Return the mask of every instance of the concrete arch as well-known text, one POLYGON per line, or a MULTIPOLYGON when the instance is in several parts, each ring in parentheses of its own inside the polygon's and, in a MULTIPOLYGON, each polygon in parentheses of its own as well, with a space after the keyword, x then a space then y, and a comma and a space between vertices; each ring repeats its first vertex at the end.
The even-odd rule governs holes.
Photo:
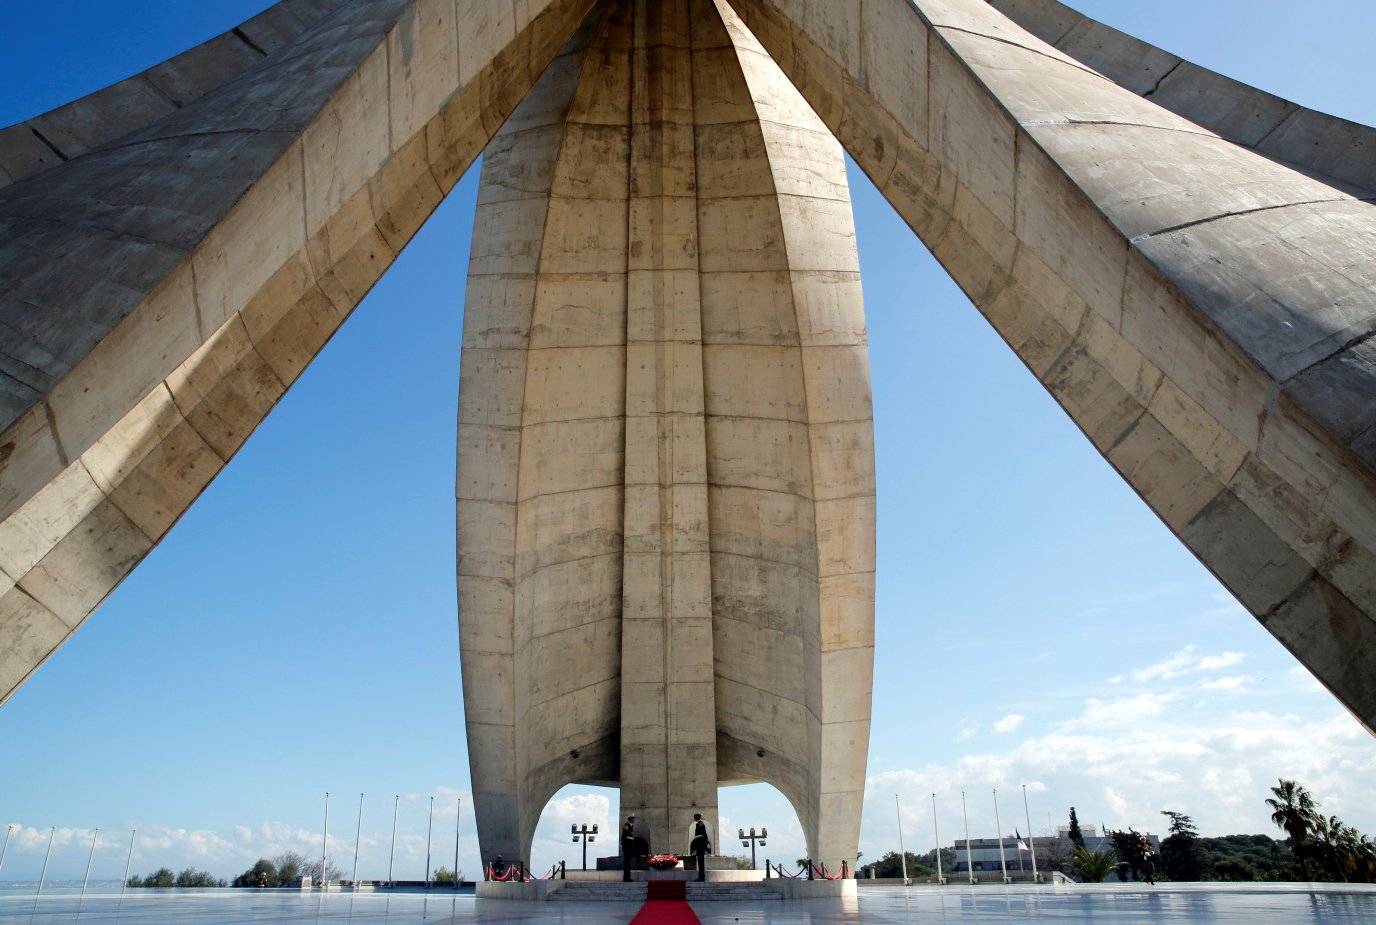
POLYGON ((1131 92, 1028 33, 983 0, 864 0, 855 10, 815 0, 732 0, 743 19, 859 164, 996 329, 1107 459, 1207 568, 1368 727, 1376 729, 1376 478, 1376 407, 1370 332, 1376 329, 1376 271, 1368 257, 1376 223, 1370 203, 1238 145, 1131 92))

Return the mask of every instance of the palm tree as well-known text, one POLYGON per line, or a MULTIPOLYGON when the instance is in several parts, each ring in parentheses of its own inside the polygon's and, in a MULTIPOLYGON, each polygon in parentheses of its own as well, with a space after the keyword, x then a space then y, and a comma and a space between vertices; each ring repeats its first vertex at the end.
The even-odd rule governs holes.
POLYGON ((1098 851, 1091 852, 1086 847, 1075 847, 1072 863, 1072 871, 1077 874, 1087 883, 1101 883, 1115 870, 1120 862, 1120 858, 1116 850, 1111 847, 1106 847, 1098 851))
POLYGON ((1304 856, 1306 844, 1310 834, 1314 830, 1319 819, 1317 805, 1306 788, 1290 780, 1280 779, 1277 786, 1270 788, 1275 797, 1264 800, 1273 811, 1271 821, 1289 835, 1294 853, 1299 860, 1306 879, 1308 874, 1304 856))

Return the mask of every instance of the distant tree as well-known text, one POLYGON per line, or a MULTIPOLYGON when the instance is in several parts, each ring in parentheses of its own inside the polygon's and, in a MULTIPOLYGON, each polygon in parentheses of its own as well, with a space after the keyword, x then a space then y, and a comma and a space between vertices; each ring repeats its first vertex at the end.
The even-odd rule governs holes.
POLYGON ((1172 881, 1202 881, 1210 878, 1210 858, 1201 845, 1197 830, 1190 816, 1174 811, 1162 811, 1170 819, 1169 836, 1161 842, 1161 860, 1166 874, 1172 881))
POLYGON ((454 872, 445 866, 441 866, 432 874, 432 880, 437 883, 454 883, 463 879, 463 871, 454 872))
POLYGON ((1258 879, 1258 871, 1247 863, 1234 857, 1230 857, 1213 861, 1213 869, 1215 877, 1220 881, 1241 882, 1250 882, 1258 879))
POLYGON ((280 885, 291 885, 301 876, 308 862, 304 855, 294 850, 289 850, 276 855, 273 860, 277 870, 280 885))
POLYGON ((1126 880, 1129 874, 1134 882, 1142 878, 1142 856, 1139 846, 1141 834, 1131 828, 1123 831, 1109 830, 1105 833, 1122 859, 1118 870, 1119 880, 1126 880))
POLYGON ((223 888, 227 886, 227 882, 207 872, 198 870, 189 866, 177 875, 175 882, 176 888, 223 888))
POLYGON ((751 870, 751 863, 749 858, 742 855, 727 856, 726 861, 734 863, 736 870, 751 870))
POLYGON ((1085 843, 1078 820, 1075 808, 1071 806, 1069 816, 1069 828, 1068 837, 1074 848, 1085 848, 1085 843))
POLYGON ((1084 847, 1077 847, 1074 851, 1071 869, 1087 883, 1101 883, 1113 872, 1121 860, 1116 851, 1108 846, 1092 852, 1084 847))
POLYGON ((145 882, 143 877, 139 875, 132 875, 127 882, 128 887, 137 889, 138 888, 145 888, 145 882))
POLYGON ((1037 862, 1040 870, 1047 872, 1068 870, 1073 856, 1074 845, 1065 836, 1058 834, 1053 838, 1037 840, 1036 846, 1037 856, 1037 862))
POLYGON ((260 858, 253 866, 233 879, 232 886, 238 888, 277 887, 280 883, 277 867, 272 860, 260 858))
POLYGON ((166 867, 162 867, 142 878, 134 876, 128 881, 128 885, 133 888, 156 888, 163 889, 176 887, 176 876, 172 870, 166 867))
MULTIPOLYGON (((905 852, 902 857, 897 851, 889 851, 882 857, 868 865, 874 869, 876 878, 898 879, 903 877, 903 863, 905 858, 908 878, 931 876, 934 872, 934 868, 923 864, 921 859, 912 852, 905 852)), ((933 855, 933 864, 936 859, 933 855)))

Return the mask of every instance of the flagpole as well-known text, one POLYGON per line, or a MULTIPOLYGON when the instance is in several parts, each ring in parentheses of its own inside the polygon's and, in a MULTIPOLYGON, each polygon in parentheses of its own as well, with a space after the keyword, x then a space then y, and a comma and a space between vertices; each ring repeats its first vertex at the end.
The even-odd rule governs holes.
POLYGON ((458 866, 461 816, 461 797, 457 797, 456 808, 456 830, 454 864, 454 889, 458 891, 459 885, 459 871, 458 866))
POLYGON ((8 842, 9 842, 14 824, 10 824, 7 826, 5 840, 2 848, 0 846, 0 870, 2 870, 5 855, 7 851, 8 842))
POLYGON ((433 830, 433 809, 434 797, 431 795, 430 800, 429 826, 427 832, 426 868, 425 877, 425 887, 428 891, 430 887, 431 837, 433 830))
POLYGON ((326 873, 327 871, 327 852, 329 805, 329 800, 330 794, 326 791, 325 799, 324 834, 322 838, 322 862, 320 875, 322 892, 327 890, 328 880, 326 873))
POLYGON ((947 880, 943 877, 941 858, 941 846, 937 816, 935 793, 932 794, 934 835, 935 841, 936 862, 939 884, 945 884, 947 880))
POLYGON ((1035 854, 1035 840, 1030 821, 1030 812, 1028 808, 1027 793, 1026 785, 1022 784, 1022 789, 1025 807, 1025 815, 1029 829, 1028 842, 1033 865, 1034 881, 1040 883, 1041 879, 1037 867, 1037 862, 1035 854))
POLYGON ((134 846, 136 831, 136 827, 131 830, 131 838, 127 856, 126 867, 119 900, 117 906, 116 922, 118 922, 122 906, 122 902, 129 879, 129 873, 132 863, 132 853, 134 846))
POLYGON ((998 838, 1000 860, 1003 878, 1005 884, 1010 882, 1007 874, 1004 847, 1004 838, 1002 834, 998 805, 996 787, 993 791, 994 804, 996 815, 996 823, 998 838))
POLYGON ((79 917, 89 879, 89 875, 92 864, 94 852, 98 837, 99 829, 100 828, 96 827, 93 834, 93 838, 88 858, 88 862, 83 880, 82 890, 79 899, 77 916, 79 917))
POLYGON ((361 837, 361 821, 363 810, 364 793, 361 792, 358 815, 358 826, 356 831, 355 854, 352 879, 352 888, 355 893, 358 891, 358 885, 357 876, 359 860, 359 849, 361 837))
POLYGON ((50 837, 45 858, 40 877, 35 897, 34 910, 36 911, 43 887, 46 875, 46 871, 49 861, 53 839, 55 835, 55 826, 50 829, 50 837))
POLYGON ((905 886, 911 885, 906 866, 906 852, 904 846, 902 831, 901 814, 901 808, 899 804, 899 796, 895 793, 895 802, 898 821, 898 831, 900 843, 900 857, 903 880, 905 886))
POLYGON ((965 838, 967 845, 967 871, 970 883, 974 885, 977 881, 974 873, 972 848, 969 835, 968 822, 968 811, 966 805, 966 798, 965 791, 961 790, 962 806, 962 810, 964 821, 965 838))
POLYGON ((389 865, 388 878, 389 888, 393 888, 395 883, 393 876, 393 867, 395 848, 397 821, 397 815, 399 807, 399 793, 394 798, 394 818, 391 843, 391 849, 389 855, 389 865))

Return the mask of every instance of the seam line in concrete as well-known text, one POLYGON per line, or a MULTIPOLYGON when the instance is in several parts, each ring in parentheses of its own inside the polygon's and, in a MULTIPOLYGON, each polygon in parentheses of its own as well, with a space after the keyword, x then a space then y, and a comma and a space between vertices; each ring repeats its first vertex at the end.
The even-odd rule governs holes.
POLYGON ((59 149, 56 145, 40 132, 37 128, 30 126, 30 130, 37 139, 41 142, 63 161, 71 159, 59 149))
POLYGON ((258 54, 263 57, 267 57, 268 53, 248 37, 248 35, 239 27, 234 27, 231 31, 242 43, 258 54))
POLYGON ((1349 201, 1348 197, 1337 198, 1297 201, 1220 214, 1168 227, 1152 232, 1142 233, 1130 239, 1128 243, 1134 245, 1155 237, 1221 220, 1277 210, 1309 205, 1349 201))
POLYGON ((1109 78, 1097 71, 1092 69, 1064 50, 1057 48, 1063 54, 1072 59, 1069 63, 1064 58, 1048 54, 1041 50, 1018 43, 1008 39, 952 25, 932 24, 931 28, 937 31, 957 32, 999 43, 1042 57, 1059 64, 1068 65, 1089 75, 1107 81, 1112 82, 1109 78))

